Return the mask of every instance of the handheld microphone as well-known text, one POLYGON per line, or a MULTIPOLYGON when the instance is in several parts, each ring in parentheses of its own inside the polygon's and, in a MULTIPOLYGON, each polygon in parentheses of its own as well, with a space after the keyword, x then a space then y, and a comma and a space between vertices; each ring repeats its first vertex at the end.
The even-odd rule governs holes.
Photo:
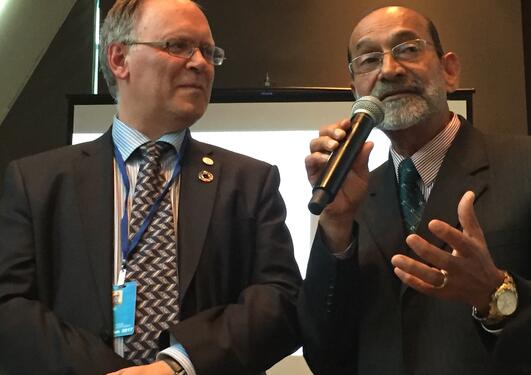
POLYGON ((383 105, 380 100, 372 96, 364 96, 355 101, 353 105, 350 123, 350 129, 345 137, 340 143, 337 149, 332 153, 320 178, 313 188, 313 195, 307 207, 313 215, 319 215, 326 206, 334 199, 355 159, 366 140, 369 134, 375 126, 382 122, 384 118, 384 110, 383 105))

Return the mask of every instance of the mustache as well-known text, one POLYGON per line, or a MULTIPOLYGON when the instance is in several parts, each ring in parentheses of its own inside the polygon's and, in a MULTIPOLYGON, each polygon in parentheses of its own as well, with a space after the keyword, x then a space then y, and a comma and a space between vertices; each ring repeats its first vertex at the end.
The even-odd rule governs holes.
POLYGON ((387 97, 399 93, 405 93, 422 94, 424 91, 424 86, 419 82, 415 80, 409 82, 387 82, 381 81, 377 82, 370 95, 377 97, 379 100, 383 100, 387 97))

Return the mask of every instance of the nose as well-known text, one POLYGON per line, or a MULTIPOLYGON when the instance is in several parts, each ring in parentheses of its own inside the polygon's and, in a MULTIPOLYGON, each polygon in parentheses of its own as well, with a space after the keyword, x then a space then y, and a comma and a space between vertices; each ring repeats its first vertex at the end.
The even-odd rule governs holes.
POLYGON ((196 47, 188 60, 187 64, 189 67, 198 68, 204 68, 209 65, 208 61, 205 58, 202 53, 200 49, 196 47))
POLYGON ((379 74, 381 78, 392 78, 396 76, 404 74, 405 70, 403 65, 397 60, 395 58, 392 53, 389 52, 384 54, 382 59, 382 63, 379 74))

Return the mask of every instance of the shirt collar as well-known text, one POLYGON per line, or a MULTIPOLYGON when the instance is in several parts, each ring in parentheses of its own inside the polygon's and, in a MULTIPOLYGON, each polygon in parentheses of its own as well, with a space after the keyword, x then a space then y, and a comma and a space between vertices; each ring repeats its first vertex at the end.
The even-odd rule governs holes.
MULTIPOLYGON (((113 119, 112 134, 112 138, 114 143, 121 155, 124 161, 127 161, 128 159, 137 148, 151 140, 149 138, 139 131, 129 126, 120 120, 116 114, 113 119)), ((156 141, 163 141, 173 146, 178 155, 180 151, 187 131, 181 131, 165 134, 156 141)))
MULTIPOLYGON (((452 143, 458 131, 461 124, 459 117, 454 113, 447 125, 429 142, 411 156, 411 158, 424 184, 428 185, 432 183, 436 177, 448 149, 452 143)), ((398 164, 407 158, 397 153, 395 149, 391 147, 390 151, 394 166, 396 175, 398 181, 398 164)))

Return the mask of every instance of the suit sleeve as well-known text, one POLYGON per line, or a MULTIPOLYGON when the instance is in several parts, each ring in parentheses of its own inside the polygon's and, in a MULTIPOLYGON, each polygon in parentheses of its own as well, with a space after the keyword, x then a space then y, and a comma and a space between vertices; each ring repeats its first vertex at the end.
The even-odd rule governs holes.
MULTIPOLYGON (((36 251, 34 220, 24 179, 17 164, 13 162, 6 171, 4 189, 0 203, 0 346, 0 373, 19 374, 51 373, 58 374, 99 374, 127 366, 127 362, 115 354, 110 347, 105 344, 101 338, 61 320, 53 311, 53 290, 43 285, 49 283, 40 271, 45 267, 52 267, 52 253, 36 251)), ((80 301, 71 303, 82 303, 82 291, 80 291, 80 301)))
MULTIPOLYGON (((516 275, 515 280, 517 284, 519 300, 519 306, 516 316, 505 325, 502 332, 495 341, 494 352, 495 358, 502 363, 512 369, 518 374, 527 374, 531 372, 531 360, 529 356, 529 348, 531 345, 531 282, 516 275)), ((484 336, 490 334, 482 332, 484 336)))
MULTIPOLYGON (((324 241, 319 227, 313 243, 306 276, 299 296, 298 310, 303 346, 304 356, 313 373, 318 375, 335 374, 356 374, 356 327, 357 323, 356 290, 359 283, 357 276, 357 239, 353 243, 351 249, 352 255, 344 259, 340 259, 332 255, 324 241)), ((353 233, 357 237, 357 224, 353 233)))
MULTIPOLYGON (((197 373, 202 375, 217 374, 245 374, 262 372, 300 346, 296 309, 296 301, 301 281, 300 273, 296 264, 290 235, 285 223, 285 206, 278 190, 279 184, 279 176, 277 168, 271 166, 260 184, 256 207, 253 214, 252 238, 242 251, 253 254, 238 266, 238 271, 249 275, 249 280, 234 301, 197 312, 170 328, 171 334, 186 349, 197 373)), ((225 213, 226 220, 231 220, 230 213, 225 213)))
MULTIPOLYGON (((516 265, 512 268, 506 267, 513 276, 515 281, 518 293, 518 307, 514 315, 507 319, 500 334, 496 335, 486 332, 478 323, 480 334, 484 343, 491 352, 496 360, 508 368, 516 374, 526 374, 531 373, 531 361, 528 348, 531 347, 531 283, 529 275, 529 252, 531 249, 531 238, 529 230, 524 227, 521 232, 527 231, 527 238, 525 236, 515 236, 510 240, 505 240, 505 244, 501 246, 504 254, 519 254, 528 260, 520 265, 516 265)), ((519 230, 513 230, 514 234, 519 230)), ((497 252, 501 251, 497 248, 497 252)))
POLYGON ((531 346, 531 182, 531 137, 510 138, 496 137, 485 137, 486 147, 490 153, 489 157, 491 178, 489 189, 485 194, 485 198, 490 197, 483 209, 480 204, 476 209, 482 214, 478 218, 490 251, 498 268, 508 270, 515 279, 518 295, 518 307, 514 315, 508 318, 504 324, 502 332, 498 335, 487 333, 478 323, 478 329, 487 349, 493 353, 493 358, 516 374, 531 374, 531 358, 529 350, 531 346))

